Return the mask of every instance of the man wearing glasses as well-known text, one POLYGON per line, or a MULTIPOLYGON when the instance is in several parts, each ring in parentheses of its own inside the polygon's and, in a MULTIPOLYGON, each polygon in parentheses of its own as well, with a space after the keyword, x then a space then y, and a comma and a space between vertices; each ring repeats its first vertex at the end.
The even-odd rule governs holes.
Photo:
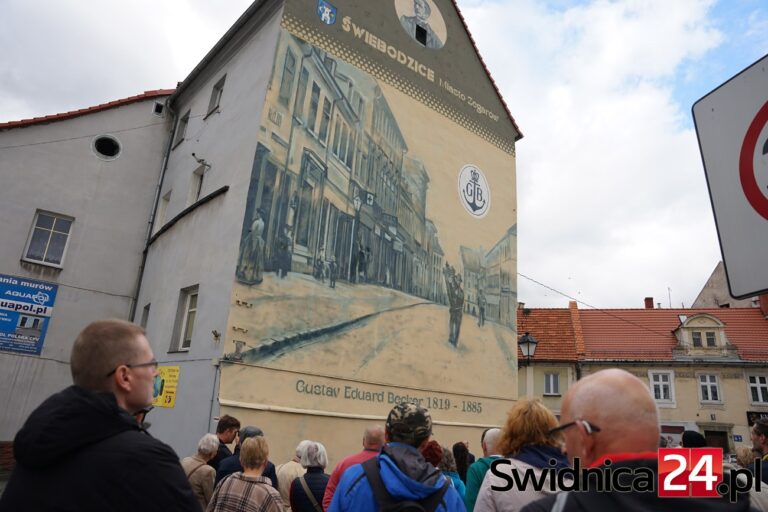
MULTIPOLYGON (((653 473, 654 487, 658 472, 657 451, 660 432, 657 408, 646 384, 628 372, 618 369, 609 369, 597 372, 582 379, 569 388, 562 405, 560 426, 550 431, 550 435, 561 431, 565 441, 564 447, 572 468, 577 457, 581 468, 607 468, 609 459, 612 472, 624 472, 619 484, 626 488, 633 483, 633 475, 628 473, 639 469, 653 473)), ((682 510, 731 511, 749 511, 749 499, 731 504, 727 498, 659 498, 655 489, 597 490, 593 481, 584 492, 561 492, 529 504, 521 511, 534 512, 555 510, 568 512, 581 511, 625 510, 672 511, 682 510)))
POLYGON ((153 384, 158 365, 143 329, 136 325, 119 320, 105 320, 89 324, 74 342, 70 362, 74 385, 48 398, 31 414, 14 440, 14 452, 17 465, 0 500, 0 511, 23 510, 116 510, 199 511, 199 507, 175 453, 169 446, 151 437, 132 416, 150 405, 153 398, 153 384))

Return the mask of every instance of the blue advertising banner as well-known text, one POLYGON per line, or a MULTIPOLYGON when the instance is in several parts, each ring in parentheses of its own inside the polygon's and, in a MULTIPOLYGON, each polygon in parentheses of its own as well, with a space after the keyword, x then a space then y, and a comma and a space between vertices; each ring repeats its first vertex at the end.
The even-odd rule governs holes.
POLYGON ((0 351, 20 353, 34 355, 40 355, 56 297, 58 286, 50 283, 12 276, 0 274, 0 351))

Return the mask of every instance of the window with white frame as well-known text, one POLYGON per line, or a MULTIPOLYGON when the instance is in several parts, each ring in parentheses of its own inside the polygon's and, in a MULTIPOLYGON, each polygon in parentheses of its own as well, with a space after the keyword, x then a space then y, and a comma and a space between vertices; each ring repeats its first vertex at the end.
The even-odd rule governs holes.
POLYGON ((192 339, 194 332, 198 299, 198 290, 195 286, 195 288, 183 293, 183 317, 180 330, 181 336, 179 340, 179 350, 186 351, 190 349, 192 339))
POLYGON ((721 397, 718 376, 714 374, 700 374, 699 379, 700 397, 702 402, 721 402, 721 397))
POLYGON ((545 373, 545 386, 544 395, 560 395, 560 389, 559 385, 560 381, 560 373, 545 373))
POLYGON ((751 400, 754 403, 768 403, 768 376, 764 375, 750 375, 748 378, 751 400))
POLYGON ((157 214, 156 214, 154 231, 156 232, 165 225, 166 222, 167 210, 170 203, 171 195, 172 191, 169 190, 166 194, 163 195, 158 205, 157 214))
POLYGON ((27 261, 60 267, 63 263, 71 229, 74 219, 58 214, 38 210, 35 215, 33 225, 24 253, 23 259, 27 261))
POLYGON ((214 85, 209 103, 207 114, 212 114, 219 106, 223 91, 226 78, 226 74, 214 85))
POLYGON ((716 336, 715 332, 711 331, 707 331, 706 333, 705 331, 706 342, 706 346, 709 347, 716 347, 716 336))
POLYGON ((674 401, 673 378, 673 373, 669 371, 651 371, 649 374, 649 379, 652 393, 656 402, 665 402, 670 403, 674 401))
POLYGON ((693 347, 702 347, 702 336, 700 331, 692 331, 692 343, 693 347))
POLYGON ((191 113, 191 110, 187 110, 185 114, 178 120, 177 127, 175 137, 173 145, 175 147, 181 143, 184 140, 191 113))
POLYGON ((202 193, 205 173, 206 167, 205 165, 201 165, 192 173, 190 186, 189 199, 190 204, 195 202, 200 199, 202 193))

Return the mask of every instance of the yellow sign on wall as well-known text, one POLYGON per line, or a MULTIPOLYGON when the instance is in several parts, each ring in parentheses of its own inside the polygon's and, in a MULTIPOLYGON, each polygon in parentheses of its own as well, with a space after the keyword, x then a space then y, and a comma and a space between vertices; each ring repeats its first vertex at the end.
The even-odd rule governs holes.
POLYGON ((158 366, 158 375, 155 379, 154 385, 152 406, 161 407, 173 408, 175 404, 176 394, 180 370, 180 366, 158 366))

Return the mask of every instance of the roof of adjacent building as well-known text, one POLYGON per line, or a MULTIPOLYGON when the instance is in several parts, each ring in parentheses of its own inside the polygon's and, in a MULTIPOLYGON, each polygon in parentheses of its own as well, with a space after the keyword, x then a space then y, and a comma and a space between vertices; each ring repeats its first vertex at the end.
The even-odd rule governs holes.
MULTIPOLYGON (((537 309, 517 308, 517 318, 518 338, 526 333, 530 333, 538 342, 532 360, 537 361, 577 361, 576 340, 576 332, 569 309, 537 309)), ((524 359, 518 346, 518 360, 524 359)))
POLYGON ((169 96, 176 90, 172 89, 158 89, 145 92, 141 94, 101 104, 72 111, 10 122, 0 123, 0 130, 4 130, 54 122, 69 119, 126 105, 137 102, 160 97, 169 96))
MULTIPOLYGON (((724 324, 726 338, 736 349, 742 361, 768 361, 768 321, 760 308, 639 309, 591 309, 581 310, 572 301, 568 309, 537 309, 519 308, 517 312, 518 326, 518 338, 528 331, 538 342, 533 361, 551 360, 568 361, 577 359, 596 361, 620 361, 673 360, 673 350, 679 346, 675 332, 681 325, 681 314, 690 319, 697 315, 706 314, 715 317, 724 324)), ((522 358, 522 354, 518 349, 518 357, 522 358)))

